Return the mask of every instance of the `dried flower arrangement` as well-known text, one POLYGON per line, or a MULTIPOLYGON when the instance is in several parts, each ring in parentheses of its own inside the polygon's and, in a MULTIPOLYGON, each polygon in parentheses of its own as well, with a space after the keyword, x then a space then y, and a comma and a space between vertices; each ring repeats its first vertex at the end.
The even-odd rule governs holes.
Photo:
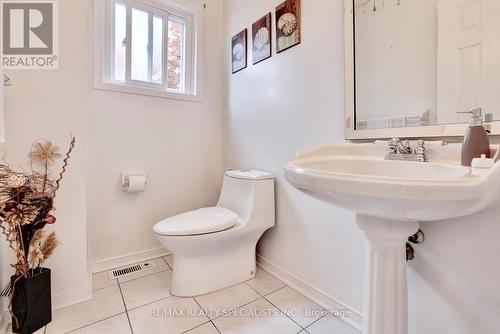
POLYGON ((49 141, 38 142, 33 145, 30 154, 30 172, 18 172, 8 165, 0 164, 0 231, 5 237, 10 247, 15 253, 17 261, 12 266, 15 270, 14 280, 2 291, 2 295, 12 297, 18 280, 32 277, 41 271, 42 265, 54 251, 58 244, 54 231, 47 235, 42 229, 48 224, 54 224, 57 220, 51 213, 54 208, 54 200, 67 167, 69 158, 75 146, 76 139, 72 137, 63 161, 62 168, 55 178, 52 178, 50 168, 62 154, 58 154, 59 148, 49 141))

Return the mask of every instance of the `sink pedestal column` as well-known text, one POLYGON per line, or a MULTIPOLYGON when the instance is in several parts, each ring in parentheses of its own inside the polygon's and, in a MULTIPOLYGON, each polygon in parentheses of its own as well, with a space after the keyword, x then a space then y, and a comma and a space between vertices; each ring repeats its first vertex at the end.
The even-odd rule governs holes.
POLYGON ((365 267, 365 277, 363 309, 363 334, 407 334, 408 328, 407 278, 406 257, 406 244, 408 237, 416 233, 419 228, 419 221, 398 221, 357 214, 357 223, 360 229, 365 233, 367 240, 365 267))

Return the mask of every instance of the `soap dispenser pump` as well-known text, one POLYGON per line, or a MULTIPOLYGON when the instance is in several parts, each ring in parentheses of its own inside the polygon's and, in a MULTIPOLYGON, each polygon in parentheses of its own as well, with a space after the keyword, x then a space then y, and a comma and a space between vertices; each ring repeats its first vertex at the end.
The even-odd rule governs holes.
POLYGON ((464 166, 471 166, 472 159, 481 157, 484 154, 486 158, 490 158, 490 146, 488 134, 483 125, 482 110, 481 108, 477 108, 464 112, 458 112, 462 114, 465 113, 472 115, 469 126, 464 137, 461 153, 461 164, 464 166))

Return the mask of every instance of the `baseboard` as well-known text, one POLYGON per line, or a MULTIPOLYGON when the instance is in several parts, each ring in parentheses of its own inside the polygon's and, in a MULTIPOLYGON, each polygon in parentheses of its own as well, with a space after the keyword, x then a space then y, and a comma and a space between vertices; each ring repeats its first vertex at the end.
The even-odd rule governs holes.
POLYGON ((362 316, 360 312, 322 291, 312 286, 300 278, 274 263, 258 254, 257 255, 257 265, 266 271, 267 271, 291 287, 327 310, 333 312, 340 310, 347 310, 349 313, 349 317, 340 318, 353 327, 361 331, 362 329, 362 316))
MULTIPOLYGON (((52 296, 52 309, 55 310, 71 305, 82 302, 91 298, 92 296, 92 292, 90 287, 81 289, 58 295, 52 296)), ((0 315, 0 334, 6 334, 10 323, 10 314, 7 310, 0 315)))
POLYGON ((54 310, 62 308, 88 300, 92 298, 92 273, 100 272, 123 266, 168 255, 170 253, 163 248, 157 248, 151 250, 125 255, 125 256, 108 259, 96 262, 90 264, 90 269, 89 286, 84 288, 75 290, 63 294, 52 296, 52 306, 54 310))
MULTIPOLYGON (((170 254, 163 248, 155 249, 106 260, 93 263, 90 265, 89 284, 87 287, 52 296, 52 308, 56 310, 91 299, 92 297, 92 288, 91 284, 92 280, 92 273, 108 270, 113 268, 143 261, 168 255, 170 254)), ((0 334, 5 334, 10 323, 10 316, 8 312, 4 312, 3 314, 0 314, 0 334)))
POLYGON ((88 300, 92 298, 92 289, 90 285, 84 288, 75 290, 62 294, 52 296, 52 309, 55 310, 59 309, 75 304, 88 300))
POLYGON ((108 259, 94 262, 90 263, 90 269, 91 273, 96 273, 113 269, 119 267, 125 266, 143 261, 149 260, 169 255, 170 253, 164 248, 158 248, 149 250, 108 259))

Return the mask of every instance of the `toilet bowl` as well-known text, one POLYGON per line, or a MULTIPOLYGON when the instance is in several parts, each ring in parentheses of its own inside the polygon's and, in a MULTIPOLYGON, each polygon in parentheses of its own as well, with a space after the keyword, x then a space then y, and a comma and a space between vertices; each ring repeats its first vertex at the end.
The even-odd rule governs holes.
POLYGON ((223 185, 219 200, 215 207, 203 208, 171 217, 157 223, 153 229, 162 245, 173 254, 173 268, 171 291, 173 295, 183 297, 201 295, 228 287, 245 281, 254 278, 256 270, 255 255, 256 244, 264 232, 275 225, 274 186, 274 179, 272 174, 255 170, 228 170, 224 176, 223 185))

